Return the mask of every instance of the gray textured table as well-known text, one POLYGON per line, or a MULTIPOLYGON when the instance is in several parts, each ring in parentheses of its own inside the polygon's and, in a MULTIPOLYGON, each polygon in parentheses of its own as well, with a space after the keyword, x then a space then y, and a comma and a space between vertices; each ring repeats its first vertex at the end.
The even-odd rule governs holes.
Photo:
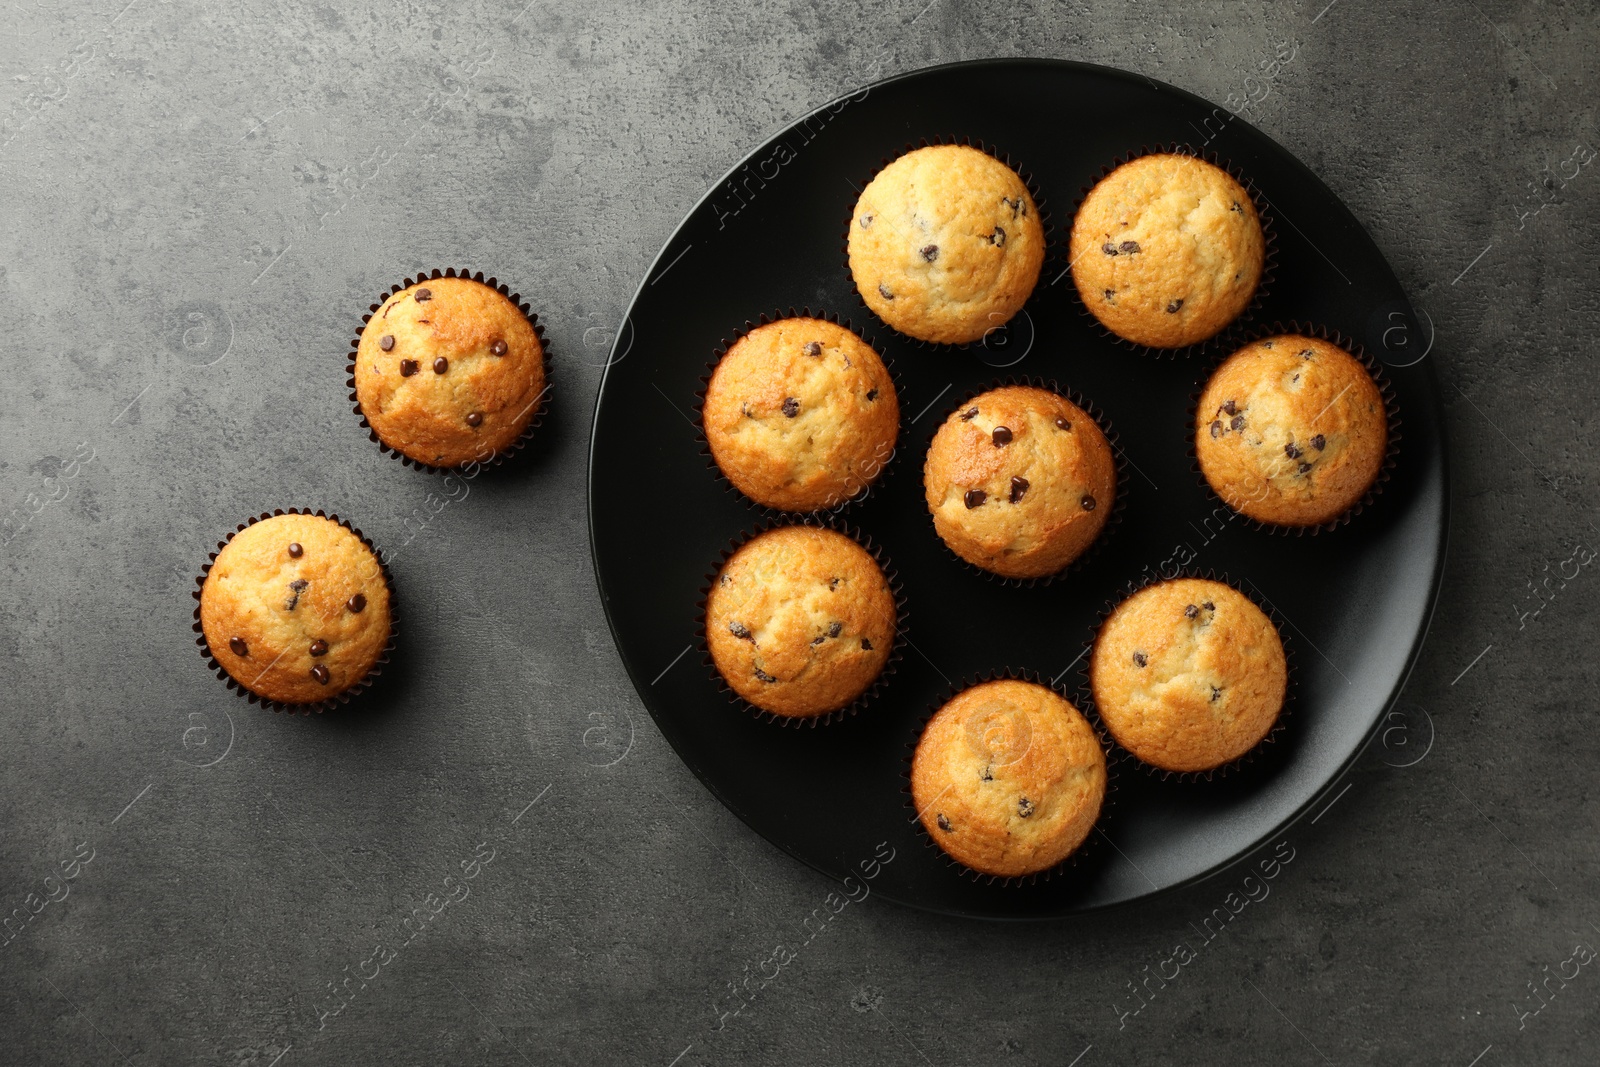
POLYGON ((113 0, 5 10, 0 57, 0 285, 6 309, 0 419, 0 710, 0 886, 9 915, 0 957, 0 1059, 7 1063, 678 1063, 1048 1064, 1304 1062, 1460 1065, 1595 1062, 1598 943, 1593 657, 1599 588, 1593 469, 1600 169, 1595 158, 1598 15, 1590 4, 1166 3, 985 8, 950 1, 776 6, 759 13, 629 5, 233 5, 113 0), (829 896, 838 888, 765 844, 718 805, 664 744, 623 675, 594 591, 584 516, 586 428, 612 332, 655 251, 710 182, 763 137, 821 102, 877 78, 937 61, 1035 54, 1123 66, 1235 106, 1317 171, 1365 223, 1431 321, 1453 449, 1454 544, 1433 631, 1395 717, 1328 806, 1261 855, 1274 877, 1245 884, 1242 870, 1143 906, 1056 925, 1001 928, 829 896), (558 399, 535 447, 442 507, 436 483, 379 454, 352 425, 342 360, 360 310, 403 272, 453 264, 481 265, 520 288, 550 325, 558 399), (295 505, 338 509, 395 555, 407 626, 376 700, 321 719, 267 714, 226 693, 197 657, 190 628, 192 575, 219 536, 252 513, 295 505), (1267 82, 1254 75, 1283 41, 1296 57, 1267 82), (402 948, 413 907, 431 918, 402 948), (812 913, 831 916, 824 934, 805 941, 812 913))

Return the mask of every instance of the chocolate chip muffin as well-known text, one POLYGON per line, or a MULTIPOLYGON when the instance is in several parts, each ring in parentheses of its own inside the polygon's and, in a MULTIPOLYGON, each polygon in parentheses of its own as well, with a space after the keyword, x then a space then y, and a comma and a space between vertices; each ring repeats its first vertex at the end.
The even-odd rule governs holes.
POLYGON ((421 279, 386 299, 361 332, 354 365, 356 397, 360 412, 384 444, 415 461, 434 467, 455 468, 473 461, 485 462, 515 443, 538 412, 546 385, 542 341, 517 305, 494 288, 465 277, 421 279))
POLYGON ((1267 615, 1245 596, 1224 583, 1186 577, 1149 586, 1121 603, 1101 627, 1089 664, 1091 688, 1101 718, 1117 742, 1143 762, 1170 772, 1204 772, 1246 755, 1271 731, 1282 709, 1287 683, 1287 661, 1278 632, 1267 615))
POLYGON ((763 325, 740 338, 720 360, 710 381, 702 410, 703 425, 714 459, 729 481, 757 503, 781 510, 803 512, 835 507, 862 493, 872 483, 893 454, 900 420, 896 392, 879 355, 849 329, 816 318, 790 318, 763 325))
POLYGON ((979 873, 1014 878, 1045 870, 1066 859, 1087 838, 1101 810, 1107 786, 1107 760, 1094 731, 1075 706, 1045 686, 1017 680, 997 680, 970 687, 946 703, 926 726, 912 760, 912 796, 919 818, 932 839, 954 859, 979 873))
POLYGON ((1362 363, 1339 346, 1311 336, 1281 335, 1253 342, 1232 355, 1210 378, 1197 407, 1196 454, 1206 480, 1229 507, 1260 522, 1293 527, 1313 526, 1337 519, 1365 496, 1381 471, 1388 445, 1388 418, 1382 394, 1362 363))
POLYGON ((1004 386, 978 396, 950 415, 933 438, 924 466, 925 499, 938 534, 957 555, 983 569, 1009 578, 1028 579, 1055 574, 1082 554, 1100 534, 1115 502, 1116 472, 1111 447, 1096 421, 1071 401, 1048 390, 1031 386, 1004 386))
POLYGON ((1044 233, 1036 205, 1021 178, 1005 164, 970 146, 937 145, 909 152, 882 169, 859 195, 849 228, 848 257, 855 284, 869 308, 893 328, 919 340, 948 344, 968 343, 1005 324, 1026 302, 1038 279, 1045 251, 1044 233))
POLYGON ((391 594, 377 556, 355 533, 335 520, 307 514, 283 514, 258 521, 235 534, 214 560, 201 589, 199 620, 210 654, 235 681, 256 695, 286 704, 308 704, 334 697, 360 682, 379 661, 391 635, 391 594))
POLYGON ((1084 303, 1103 325, 1122 338, 1157 349, 1181 348, 1211 338, 1241 314, 1250 303, 1262 275, 1265 259, 1265 238, 1252 198, 1240 183, 1219 167, 1184 154, 1147 155, 1119 167, 1093 187, 1076 214, 1070 239, 1071 271, 1084 303))
POLYGON ((888 660, 896 633, 897 607, 895 596, 873 557, 852 539, 832 530, 792 525, 768 531, 748 541, 727 560, 713 584, 706 608, 706 633, 713 662, 730 687, 752 705, 778 715, 799 718, 816 716, 847 707, 876 680, 888 660))

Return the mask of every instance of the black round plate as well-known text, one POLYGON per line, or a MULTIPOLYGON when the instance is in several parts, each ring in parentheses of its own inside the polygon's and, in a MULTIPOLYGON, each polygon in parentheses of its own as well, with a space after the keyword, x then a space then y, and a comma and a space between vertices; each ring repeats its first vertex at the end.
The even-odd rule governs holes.
POLYGON ((660 729, 684 761, 731 811, 785 852, 838 879, 855 872, 885 842, 896 851, 870 887, 889 899, 934 911, 989 918, 1046 918, 1126 902, 1215 873, 1302 815, 1353 760, 1402 685, 1422 641, 1440 580, 1447 534, 1445 459, 1436 381, 1424 353, 1429 341, 1379 250, 1341 202, 1303 165, 1262 134, 1191 94, 1119 71, 1062 61, 1008 60, 949 65, 898 77, 825 106, 762 145, 711 190, 669 240, 638 291, 611 353, 594 414, 589 493, 592 551, 607 616, 627 670, 660 729), (1338 331, 1384 363, 1403 424, 1397 467, 1383 494, 1348 526, 1315 536, 1282 536, 1221 519, 1189 458, 1188 407, 1214 360, 1143 356, 1111 341, 1081 311, 1061 250, 1075 204, 1107 163, 1143 147, 1176 142, 1213 152, 1257 184, 1276 223, 1279 270, 1258 322, 1297 320, 1338 331), (1072 691, 1081 683, 1082 654, 1101 613, 1134 580, 1192 554, 1191 570, 1221 572, 1276 609, 1296 661, 1297 688, 1280 738, 1240 772, 1210 781, 1160 781, 1129 761, 1119 764, 1112 806, 1078 862, 1048 879, 1017 885, 972 878, 950 864, 917 827, 907 791, 907 759, 925 718, 954 684, 1002 667, 1032 670, 1072 691), (710 470, 697 429, 699 388, 718 344, 764 313, 804 307, 845 317, 893 362, 903 415, 899 452, 872 495, 842 516, 884 547, 908 600, 898 670, 861 714, 815 728, 784 728, 734 707, 715 680, 698 635, 698 603, 722 549, 761 515, 710 470), (843 231, 863 179, 910 146, 953 138, 985 143, 1033 179, 1053 224, 1051 260, 1028 307, 993 344, 961 350, 923 346, 894 334, 861 304, 843 261, 843 231), (1023 589, 989 580, 959 562, 937 539, 921 496, 921 462, 935 429, 960 400, 1008 375, 1048 377, 1102 408, 1126 453, 1123 518, 1087 566, 1052 584, 1023 589))

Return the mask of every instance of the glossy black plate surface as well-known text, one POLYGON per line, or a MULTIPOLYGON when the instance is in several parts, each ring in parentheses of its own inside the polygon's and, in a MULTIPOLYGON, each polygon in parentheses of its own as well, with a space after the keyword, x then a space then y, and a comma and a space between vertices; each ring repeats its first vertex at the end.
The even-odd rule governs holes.
POLYGON ((896 854, 871 883, 874 892, 919 908, 986 918, 1048 917, 1126 902, 1214 873, 1304 814, 1354 758, 1401 687, 1425 633, 1441 574, 1447 531, 1445 457, 1436 382, 1425 352, 1429 339, 1379 250, 1344 206, 1308 169, 1259 132, 1190 94, 1115 70, 1052 60, 963 63, 900 76, 824 107, 754 151, 703 199, 668 242, 635 297, 600 387, 591 448, 589 504, 593 557, 608 618, 630 676, 661 730, 685 762, 726 806, 771 842, 819 870, 842 879, 887 840, 896 854), (1277 232, 1277 279, 1256 320, 1310 323, 1341 332, 1377 359, 1394 387, 1403 437, 1392 479, 1374 504, 1340 530, 1307 537, 1275 535, 1223 517, 1191 467, 1188 405, 1215 360, 1142 357, 1111 341, 1081 312, 1061 250, 1077 199, 1110 161, 1163 142, 1204 147, 1252 179, 1265 198, 1277 232), (1048 880, 1011 886, 963 877, 919 832, 906 793, 906 758, 926 716, 952 685, 997 668, 1027 668, 1076 691, 1085 646, 1102 610, 1142 573, 1170 569, 1192 554, 1189 570, 1222 572, 1280 612, 1298 682, 1285 731, 1241 772, 1208 782, 1157 781, 1127 761, 1119 767, 1113 804, 1080 863, 1048 880), (879 699, 857 716, 816 729, 782 728, 735 709, 713 679, 696 631, 704 579, 729 541, 761 518, 708 469, 696 428, 700 381, 720 343, 763 313, 806 306, 845 317, 889 358, 900 385, 900 450, 873 495, 841 516, 883 546, 907 597, 902 659, 879 699), (1006 332, 966 351, 925 347, 897 336, 861 305, 842 260, 842 231, 863 178, 911 145, 953 138, 985 143, 1033 179, 1052 222, 1052 257, 1032 301, 1006 332), (1125 513, 1091 564, 1062 581, 1024 590, 984 579, 957 561, 936 537, 921 497, 921 461, 936 427, 959 400, 1009 375, 1043 377, 1084 395, 1104 412, 1126 453, 1125 513))

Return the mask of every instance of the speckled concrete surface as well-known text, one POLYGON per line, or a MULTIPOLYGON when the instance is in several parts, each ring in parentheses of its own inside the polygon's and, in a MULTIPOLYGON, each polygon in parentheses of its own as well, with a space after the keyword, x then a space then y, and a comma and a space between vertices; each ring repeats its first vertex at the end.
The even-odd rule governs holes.
POLYGON ((695 5, 110 3, 8 6, 0 42, 0 295, 5 305, 0 451, 0 878, 8 939, 0 953, 0 1058, 9 1063, 594 1063, 1447 1064, 1593 1063, 1600 937, 1593 678, 1597 611, 1594 334, 1600 324, 1596 10, 1586 3, 1159 3, 996 7, 945 0, 706 9, 695 5), (870 900, 849 906, 744 1009, 737 993, 835 887, 755 837, 704 790, 656 734, 622 671, 593 586, 584 515, 586 433, 606 346, 653 254, 711 182, 753 145, 814 106, 876 78, 938 62, 1008 54, 1051 56, 1127 67, 1219 101, 1254 99, 1246 116, 1308 163, 1361 217, 1431 321, 1453 451, 1454 527, 1447 578, 1432 633, 1395 718, 1329 811, 1292 831, 1268 891, 1186 961, 1172 950, 1238 887, 1239 874, 1107 916, 1019 929, 932 918, 870 900), (436 483, 377 453, 352 426, 342 364, 358 311, 404 272, 459 263, 489 267, 530 297, 550 326, 558 400, 535 448, 441 508, 436 483), (223 692, 195 654, 188 591, 208 547, 247 515, 291 505, 338 509, 394 554, 407 619, 398 662, 357 712, 311 719, 266 715, 223 692), (1283 41, 1297 59, 1267 84, 1252 75, 1283 41))

